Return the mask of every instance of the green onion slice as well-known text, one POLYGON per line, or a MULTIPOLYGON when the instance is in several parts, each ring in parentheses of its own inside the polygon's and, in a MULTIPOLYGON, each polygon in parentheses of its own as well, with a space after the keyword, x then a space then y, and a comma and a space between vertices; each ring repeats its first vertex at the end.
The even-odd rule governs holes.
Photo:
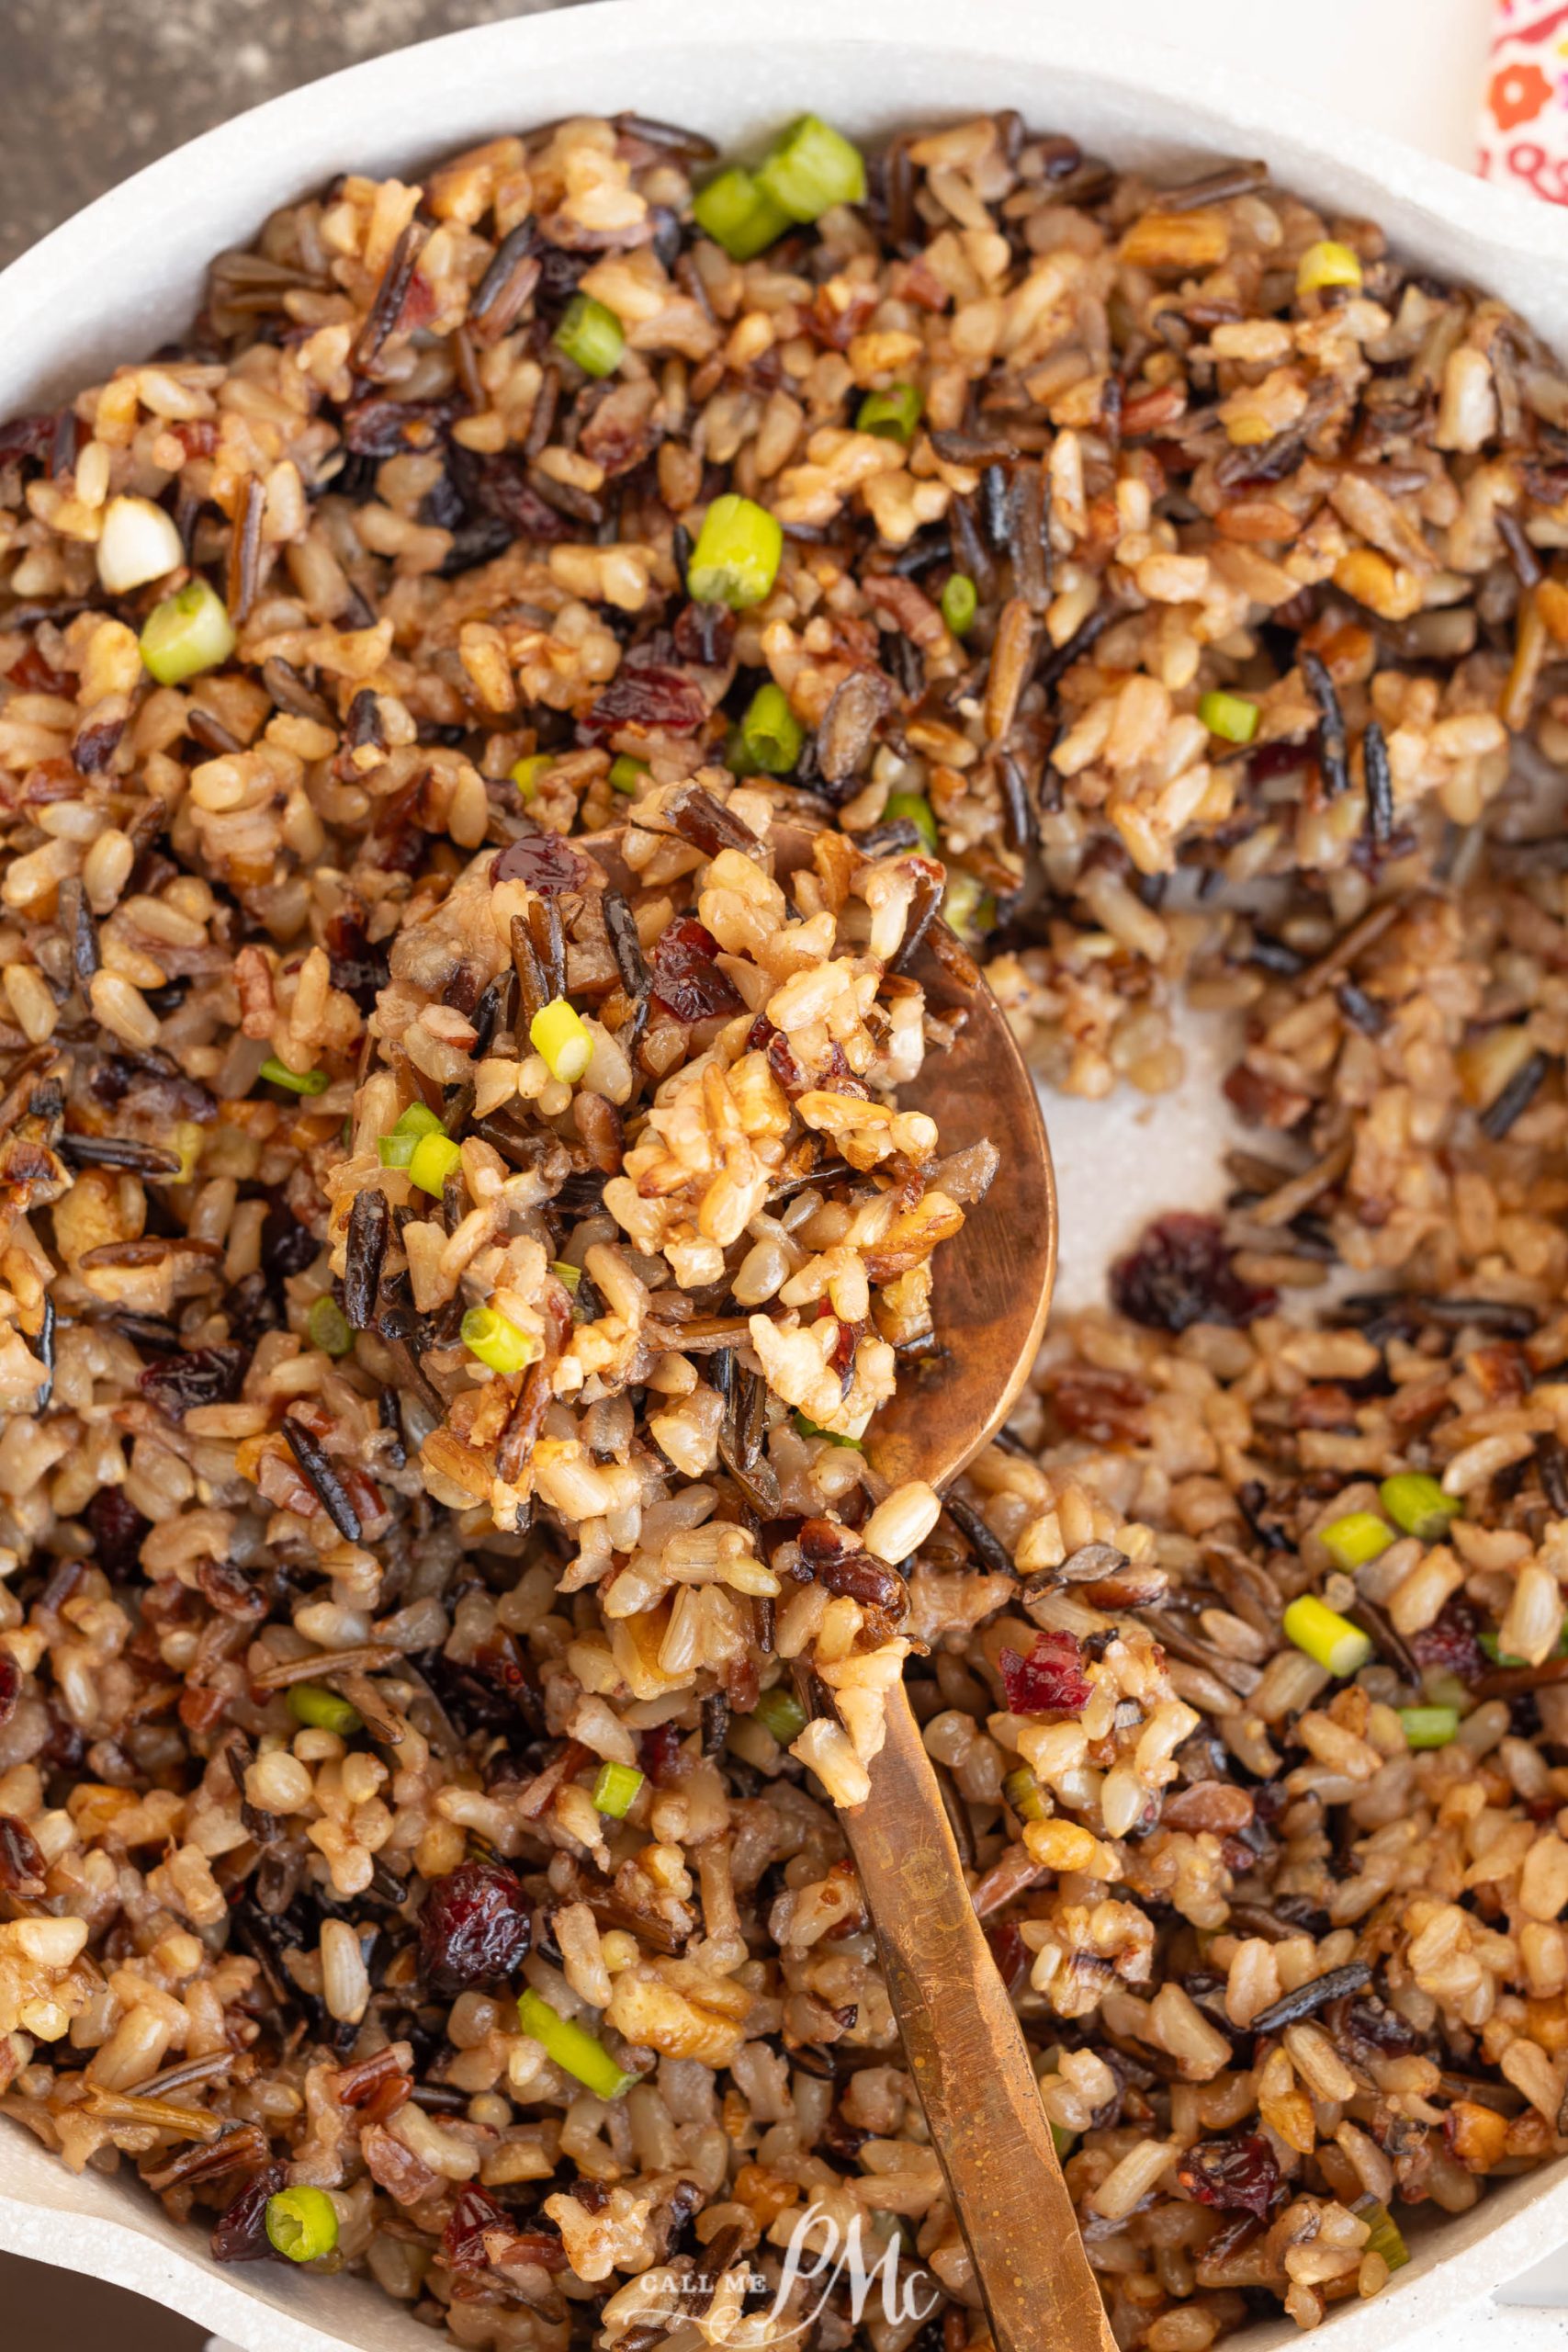
POLYGON ((478 1306, 468 1309, 462 1317, 460 1334, 464 1346, 492 1372, 505 1376, 525 1369, 541 1352, 537 1340, 491 1307, 478 1306))
POLYGON ((604 1762, 597 1774, 592 1790, 592 1802, 597 1811, 609 1817, 618 1819, 625 1817, 644 1782, 644 1774, 637 1768, 615 1762, 604 1762))
POLYGON ((576 2021, 563 2018, 529 1986, 518 1996, 519 2020, 524 2032, 542 2044, 551 2061, 602 2099, 615 2100, 633 2086, 638 2077, 623 2070, 601 2042, 576 2021))
POLYGON ((572 296, 553 338, 556 346, 589 376, 598 379, 609 375, 617 366, 625 346, 625 335, 619 318, 607 306, 580 290, 572 296))
POLYGON ((1437 1542, 1444 1536, 1451 1521, 1464 1512, 1463 1499, 1447 1494, 1437 1479, 1421 1473, 1400 1473, 1382 1481, 1379 1491, 1382 1507, 1402 1530, 1426 1542, 1437 1542))
POLYGON ((710 503, 688 565, 687 582, 690 596, 699 603, 722 603, 735 610, 760 604, 772 590, 782 557, 783 530, 774 514, 754 502, 734 493, 725 493, 710 503))
POLYGON ((751 174, 739 166, 730 166, 716 175, 694 198, 693 215, 697 227, 735 260, 743 262, 753 258, 791 227, 790 217, 776 201, 763 192, 751 174))
POLYGON ((805 741, 805 729, 795 717, 783 690, 771 681, 758 688, 740 723, 740 733, 753 770, 780 776, 791 774, 797 763, 805 741))
POLYGON ((757 175, 758 187, 793 220, 812 223, 834 205, 863 203, 866 193, 865 166, 858 148, 816 115, 800 117, 774 147, 757 175))
POLYGON ((417 1140, 407 1168, 410 1179, 416 1187, 436 1197, 443 1193, 447 1178, 460 1166, 461 1147, 442 1131, 421 1136, 417 1140))
POLYGON ((1374 1513, 1363 1510, 1348 1513, 1318 1531, 1321 1541, 1338 1566, 1350 1572, 1380 1555, 1395 1540, 1390 1528, 1374 1513))
POLYGON ((781 1747, 786 1747, 806 1728, 807 1718, 804 1709, 792 1690, 781 1683, 763 1692, 759 1698, 753 1712, 781 1747))
POLYGON ((1430 1705, 1398 1709, 1400 1720, 1404 1731, 1407 1747, 1412 1749, 1435 1749, 1448 1745, 1457 1735, 1460 1719, 1457 1710, 1449 1706, 1430 1705))
POLYGON ((1239 745, 1248 744, 1256 734, 1260 716, 1258 705, 1250 699, 1217 690, 1202 694, 1198 704, 1198 718, 1210 731, 1224 740, 1239 745))
POLYGON ((287 1702, 297 1721, 309 1727, 324 1729, 346 1739, 363 1729, 363 1719, 350 1702, 325 1686, 308 1682, 298 1682, 288 1687, 287 1702))
POLYGON ((857 431, 908 443, 912 438, 923 407, 923 396, 917 386, 902 383, 884 390, 872 391, 862 401, 856 417, 857 431))
POLYGON ((885 817, 890 821, 907 820, 914 826, 930 853, 936 855, 939 849, 939 836, 935 816, 929 800, 924 796, 910 792, 889 793, 885 808, 885 817))
POLYGON ((1285 1636, 1336 1679, 1345 1679, 1359 1671, 1372 1656, 1373 1645, 1369 1636, 1352 1623, 1330 1609, 1315 1596, 1303 1595, 1292 1602, 1283 1614, 1285 1636))
POLYGON ((977 610, 978 595, 976 582, 966 573, 953 572, 942 588, 940 603, 942 615, 946 626, 954 636, 963 637, 973 624, 977 610))
POLYGON ((333 1358, 348 1355, 354 1346, 354 1333, 342 1308, 330 1294, 324 1294, 313 1302, 308 1318, 308 1331, 312 1345, 333 1358))
POLYGON ((225 662, 235 650, 236 637, 227 608, 205 578, 196 577, 154 606, 141 632, 140 646, 144 665, 158 683, 170 687, 225 662))
POLYGON ((332 2252, 338 2241, 338 2216, 332 2199, 323 2189, 310 2186, 299 2186, 281 2189, 269 2198, 265 2210, 265 2227, 268 2239, 276 2250, 295 2263, 308 2263, 332 2252))

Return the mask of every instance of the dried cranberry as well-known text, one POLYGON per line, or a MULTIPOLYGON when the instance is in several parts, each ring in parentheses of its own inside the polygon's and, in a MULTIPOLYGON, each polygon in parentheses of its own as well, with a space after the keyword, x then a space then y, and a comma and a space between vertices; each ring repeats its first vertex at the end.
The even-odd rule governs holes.
POLYGON ((671 923, 660 937, 652 959, 652 992, 657 1001, 675 1018, 691 1023, 716 1015, 731 1015, 743 1010, 742 999, 715 959, 718 952, 716 940, 698 920, 688 917, 671 923))
POLYGON ((85 1734, 56 1708, 51 1705, 49 1710, 50 1724, 49 1736, 40 1753, 43 1763, 50 1770, 73 1775, 80 1770, 86 1754, 87 1744, 85 1734))
POLYGON ((539 254, 540 269, 538 301, 542 310, 565 306, 593 259, 592 254, 572 252, 562 246, 548 242, 542 243, 539 254))
POLYGON ((0 423, 0 466, 17 458, 43 461, 51 457, 57 425, 57 415, 52 412, 18 416, 0 423))
POLYGON ((539 896, 551 897, 564 891, 581 891, 585 886, 588 870, 581 854, 560 836, 540 831, 511 842, 499 854, 490 876, 492 887, 510 880, 520 880, 539 896))
POLYGON ((220 2217, 211 2233, 210 2249, 215 2261, 227 2263, 269 2259, 273 2251, 265 2232, 265 2213, 268 2199, 286 2185, 288 2166, 280 2161, 267 2165, 243 2188, 220 2217))
POLYGON ((1218 1221, 1199 1216, 1173 1215, 1151 1223, 1135 1249, 1112 1265, 1110 1280, 1112 1300, 1118 1310, 1144 1325, 1178 1334, 1199 1321, 1240 1326, 1272 1309, 1278 1295, 1273 1290, 1247 1283, 1236 1274, 1218 1221))
POLYGON ((1279 2166, 1271 2148, 1261 2135, 1251 2134, 1195 2143, 1178 2162, 1178 2178, 1183 2190, 1199 2202, 1224 2211, 1246 2211, 1265 2219, 1280 2186, 1279 2166))
POLYGON ((385 458, 407 450, 430 450, 435 446, 440 431, 457 411, 456 402, 434 401, 401 401, 378 393, 349 402, 343 411, 341 423, 344 446, 356 455, 385 458))
POLYGON ((1140 1443, 1147 1440, 1147 1393, 1142 1383, 1130 1375, 1092 1366, 1074 1364, 1051 1378, 1047 1391, 1053 1413, 1066 1433, 1085 1438, 1094 1444, 1140 1443))
POLYGON ((0 1727, 4 1727, 15 1714, 19 1699, 22 1680, 21 1669, 15 1657, 7 1651, 0 1650, 0 1727))
POLYGON ((748 1046, 750 1050, 765 1052, 771 1072, 778 1084, 792 1100, 809 1088, 812 1081, 794 1053, 785 1036, 768 1021, 765 1015, 759 1015, 748 1035, 748 1046))
POLYGON ((123 1582, 132 1577, 138 1566, 141 1547, 152 1525, 129 1501, 120 1487, 100 1488, 86 1507, 85 1516, 94 1538, 94 1557, 112 1581, 123 1582))
POLYGON ((525 1957, 531 1941, 528 1901, 517 1879, 501 1864, 472 1860, 434 1882, 419 1910, 419 1930, 425 1970, 433 1989, 446 1996, 509 1973, 525 1957))
POLYGON ((471 2270, 485 2267, 488 2258, 484 2243, 484 2232, 507 2225, 509 2217, 496 2199, 483 2188, 468 2184, 458 2191, 451 2215, 443 2232, 443 2249, 447 2267, 456 2270, 471 2270))
POLYGON ((639 1735, 638 1750, 643 1769, 648 1778, 657 1785, 664 1784, 671 1777, 681 1748, 682 1735, 680 1726, 671 1721, 646 1729, 639 1735))
POLYGON ((1452 1597, 1431 1624, 1410 1636, 1410 1646, 1418 1664, 1425 1669, 1450 1672, 1468 1684, 1488 1671, 1488 1663, 1480 1643, 1482 1622, 1479 1612, 1463 1595, 1452 1597))
POLYGON ((269 1281, 276 1283, 306 1271, 320 1254, 323 1245, 320 1237, 281 1199, 274 1201, 264 1222, 261 1241, 262 1267, 269 1281))
POLYGON ((163 1359, 139 1374, 138 1387, 168 1419, 178 1421, 194 1407, 233 1402, 239 1394, 245 1365, 245 1350, 231 1343, 189 1350, 163 1359))
POLYGON ((15 1815, 0 1812, 0 1890, 35 1895, 42 1893, 46 1869, 44 1858, 27 1825, 15 1815))
POLYGON ((723 666, 728 660, 737 628, 734 614, 720 604, 687 603, 675 620, 673 631, 674 647, 682 660, 709 666, 723 666))
POLYGON ((1082 1654, 1077 1638, 1066 1631, 1040 1632, 1031 1655, 1026 1659, 1010 1648, 1002 1648, 998 1662, 1010 1713, 1019 1715, 1036 1715, 1050 1713, 1079 1714, 1091 1695, 1091 1686, 1082 1671, 1082 1654))
POLYGON ((1005 1988, 1010 1996, 1017 1990, 1028 1973, 1030 1956, 1018 1924, 1010 1918, 991 1923, 986 1929, 986 1939, 1005 1988))
POLYGON ((326 942, 330 961, 330 975, 333 987, 350 996, 363 1012, 374 1011, 378 991, 388 983, 389 970, 385 948, 371 944, 358 920, 349 913, 339 913, 328 922, 326 942))
POLYGON ((20 692, 74 697, 76 682, 73 677, 55 670, 46 660, 36 645, 29 645, 6 673, 11 684, 20 692))
POLYGON ((1303 740, 1280 739, 1257 747, 1249 753, 1246 763, 1248 785, 1257 785, 1302 769, 1316 763, 1320 738, 1316 728, 1303 740))
POLYGON ((525 469, 518 459, 505 455, 492 455, 475 458, 464 452, 467 462, 459 461, 454 450, 451 469, 457 490, 472 509, 479 509, 477 520, 488 519, 492 530, 505 532, 510 537, 555 543, 572 537, 572 520, 551 505, 528 479, 525 469))
POLYGON ((583 741, 590 743, 628 726, 679 734, 692 733, 704 725, 708 716, 708 702, 695 680, 677 669, 653 664, 633 666, 629 661, 596 700, 578 729, 583 741))

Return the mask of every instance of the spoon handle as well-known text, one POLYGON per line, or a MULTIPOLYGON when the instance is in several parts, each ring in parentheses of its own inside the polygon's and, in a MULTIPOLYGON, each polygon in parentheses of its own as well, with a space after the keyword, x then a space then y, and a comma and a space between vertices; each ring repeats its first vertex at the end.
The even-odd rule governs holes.
POLYGON ((998 2352, 1116 2352, 1061 2170, 1025 2042, 975 1912, 930 1761, 902 1686, 888 1693, 886 1744, 871 1766, 872 1793, 864 1806, 840 1815, 873 1919, 908 2064, 976 2272, 998 2352))

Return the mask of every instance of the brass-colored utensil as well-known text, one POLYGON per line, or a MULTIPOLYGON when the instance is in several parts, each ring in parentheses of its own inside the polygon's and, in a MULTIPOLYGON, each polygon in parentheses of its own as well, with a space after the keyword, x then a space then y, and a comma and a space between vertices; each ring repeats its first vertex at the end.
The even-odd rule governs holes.
MULTIPOLYGON (((875 1930, 907 2056, 999 2352, 1115 2352, 1019 2023, 977 1920, 948 1816, 903 1685, 889 1694, 885 1747, 871 1764, 869 1801, 840 1816, 875 1930)), ((989 1136, 1002 1159, 993 1188, 936 1261, 934 1311, 944 1366, 931 1385, 902 1389, 867 1431, 868 1459, 880 1480, 924 1479, 939 1489, 950 1483, 1003 1423, 1023 1387, 1044 1330, 1055 1264, 1057 1205, 1039 1097, 998 1005, 982 982, 954 1048, 929 1057, 919 1080, 900 1097, 934 1118, 944 1151, 989 1136)), ((916 964, 916 975, 935 989, 936 975, 916 964)))
MULTIPOLYGON (((889 1693, 885 1746, 871 1766, 868 1802, 840 1815, 875 1930, 902 2041, 999 2352, 1116 2352, 1057 2158, 1023 2035, 982 1932, 937 1781, 902 1684, 889 1693)), ((1055 1267, 1057 1217, 1053 1171, 1037 1092, 998 1002, 982 981, 952 1047, 928 1056, 920 1076, 900 1099, 934 1118, 944 1154, 988 1138, 1001 1155, 998 1179, 935 1261, 934 1316, 942 1353, 930 1376, 903 1384, 867 1431, 867 1460, 884 1489, 913 1477, 945 1487, 1002 1425, 1022 1389, 1043 1334, 1055 1267)), ((781 822, 770 836, 779 879, 812 862, 808 830, 781 822)), ((953 984, 928 947, 910 965, 938 1011, 952 1007, 953 984)), ((612 832, 583 841, 617 886, 635 882, 612 832)))

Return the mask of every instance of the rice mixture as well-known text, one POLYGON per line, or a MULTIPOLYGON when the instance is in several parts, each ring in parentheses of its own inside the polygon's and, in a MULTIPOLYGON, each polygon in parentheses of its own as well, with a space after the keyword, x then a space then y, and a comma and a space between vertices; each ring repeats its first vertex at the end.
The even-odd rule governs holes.
MULTIPOLYGON (((1549 786, 1568 762, 1568 380, 1502 305, 1404 269, 1368 222, 1325 220, 1245 164, 1162 190, 1002 114, 860 155, 810 118, 750 170, 634 117, 500 139, 409 185, 346 176, 219 262, 186 343, 0 433, 0 783, 4 809, 0 1306, 0 2106, 77 2168, 132 2169, 218 2256, 353 2267, 465 2346, 649 2352, 786 2337, 815 2298, 760 2319, 812 2202, 942 2298, 934 2318, 867 2323, 874 2352, 960 2352, 987 2335, 832 1808, 863 1796, 891 1680, 908 1674, 1122 2346, 1190 2352, 1280 2302, 1302 2327, 1387 2282, 1413 2218, 1568 2150, 1568 1487, 1563 1143, 1568 904, 1549 786), (962 1020, 974 948, 1048 1082, 1080 1095, 1180 1083, 1173 999, 1242 1017, 1230 1101, 1257 1131, 1224 1220, 1171 1216, 1112 1272, 1112 1306, 1054 1334, 1014 1424, 949 1495, 874 1492, 860 1441, 871 1413, 940 1343, 941 1260, 995 1156, 953 1156, 900 1094, 962 1020)), ((841 2290, 806 2331, 827 2352, 852 2333, 841 2290)))

